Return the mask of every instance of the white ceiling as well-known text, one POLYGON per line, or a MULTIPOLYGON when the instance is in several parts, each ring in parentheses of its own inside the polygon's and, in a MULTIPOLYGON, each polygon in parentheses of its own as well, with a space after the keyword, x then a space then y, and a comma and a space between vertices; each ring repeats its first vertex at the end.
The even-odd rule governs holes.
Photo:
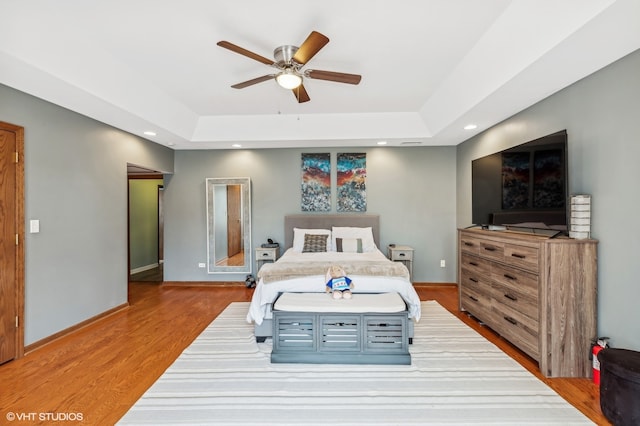
POLYGON ((455 145, 635 50, 640 48, 640 0, 327 0, 312 2, 245 0, 32 0, 26 1, 0 0, 3 22, 0 26, 0 82, 174 149, 226 149, 239 142, 244 148, 368 146, 385 139, 390 144, 455 145), (313 29, 324 34, 332 40, 304 67, 363 75, 359 86, 316 80, 304 80, 312 101, 298 105, 292 93, 269 81, 238 90, 230 85, 273 72, 270 67, 215 45, 223 39, 271 59, 274 47, 287 44, 300 45, 313 29), (479 125, 475 131, 462 130, 469 122, 479 125), (146 130, 154 131, 157 136, 144 136, 146 130))

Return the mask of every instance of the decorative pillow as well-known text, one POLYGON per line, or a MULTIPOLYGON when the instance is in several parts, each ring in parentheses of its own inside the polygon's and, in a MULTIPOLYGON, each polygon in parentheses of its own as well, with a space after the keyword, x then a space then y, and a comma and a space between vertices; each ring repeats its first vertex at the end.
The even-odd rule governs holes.
POLYGON ((366 227, 362 228, 358 227, 332 227, 332 242, 334 250, 337 250, 336 238, 362 238, 363 252, 371 252, 376 251, 377 247, 374 241, 371 227, 366 227))
POLYGON ((303 251, 305 235, 306 234, 324 235, 327 239, 327 248, 330 244, 331 231, 327 229, 312 229, 294 228, 294 233, 292 249, 293 251, 298 253, 303 251))
POLYGON ((363 253, 363 247, 361 238, 336 238, 336 252, 357 253, 363 253))
POLYGON ((323 234, 305 234, 304 238, 303 253, 308 253, 327 252, 327 235, 323 234))

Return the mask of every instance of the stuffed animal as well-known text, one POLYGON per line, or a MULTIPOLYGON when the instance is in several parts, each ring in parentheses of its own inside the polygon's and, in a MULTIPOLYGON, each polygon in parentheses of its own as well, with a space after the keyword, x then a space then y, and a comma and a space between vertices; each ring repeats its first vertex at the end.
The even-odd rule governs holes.
POLYGON ((326 292, 331 294, 334 299, 338 299, 342 298, 349 299, 353 296, 351 292, 353 288, 352 280, 346 276, 346 273, 342 267, 335 265, 331 265, 326 274, 326 292))

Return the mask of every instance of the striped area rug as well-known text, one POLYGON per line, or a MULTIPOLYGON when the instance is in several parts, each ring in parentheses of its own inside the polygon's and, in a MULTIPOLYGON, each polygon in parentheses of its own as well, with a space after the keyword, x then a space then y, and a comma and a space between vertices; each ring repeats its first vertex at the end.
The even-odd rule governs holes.
POLYGON ((255 342, 252 325, 245 322, 248 303, 231 303, 180 356, 118 423, 122 425, 176 424, 207 425, 550 425, 584 425, 592 422, 547 386, 496 347, 434 301, 422 302, 422 320, 415 326, 414 342, 410 349, 413 364, 407 366, 279 364, 270 364, 270 339, 260 345, 255 342))

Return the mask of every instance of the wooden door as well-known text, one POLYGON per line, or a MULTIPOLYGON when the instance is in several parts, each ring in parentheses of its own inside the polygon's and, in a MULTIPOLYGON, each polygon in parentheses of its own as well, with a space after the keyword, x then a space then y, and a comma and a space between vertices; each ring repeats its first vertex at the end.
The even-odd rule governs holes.
POLYGON ((16 209, 17 205, 17 148, 16 133, 0 127, 0 364, 15 359, 17 351, 16 345, 17 319, 17 247, 18 241, 16 209))
POLYGON ((240 253, 243 249, 242 244, 243 240, 242 229, 241 185, 227 185, 227 228, 228 250, 228 258, 229 258, 240 253))

